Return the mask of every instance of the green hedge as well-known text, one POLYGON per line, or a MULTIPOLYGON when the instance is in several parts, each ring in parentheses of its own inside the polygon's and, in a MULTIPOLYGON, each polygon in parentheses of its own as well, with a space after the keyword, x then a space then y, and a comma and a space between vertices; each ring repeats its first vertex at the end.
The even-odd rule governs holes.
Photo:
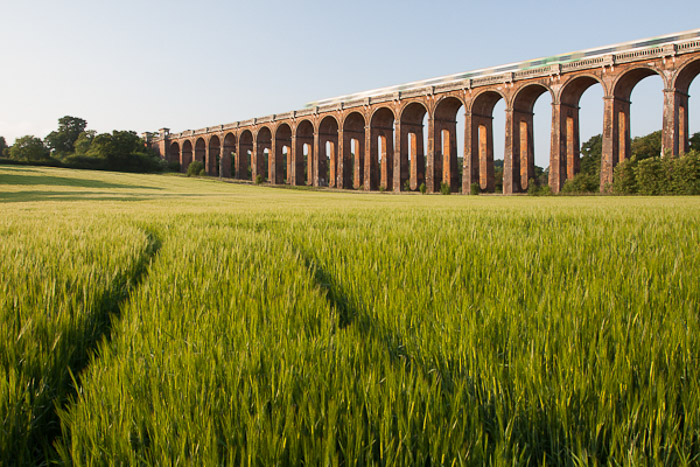
POLYGON ((613 193, 620 194, 665 195, 700 195, 700 152, 693 150, 688 153, 676 158, 672 157, 655 157, 639 160, 634 157, 617 165, 614 172, 613 193))

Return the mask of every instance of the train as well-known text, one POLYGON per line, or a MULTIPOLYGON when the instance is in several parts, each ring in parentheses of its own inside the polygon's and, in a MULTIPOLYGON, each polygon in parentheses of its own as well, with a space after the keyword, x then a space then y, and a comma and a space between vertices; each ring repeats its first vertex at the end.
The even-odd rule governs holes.
POLYGON ((693 30, 600 47, 519 62, 423 80, 330 98, 312 102, 306 104, 306 108, 311 108, 329 105, 391 93, 408 91, 426 87, 453 83, 465 80, 536 68, 551 65, 564 64, 579 61, 587 58, 633 50, 660 46, 700 38, 700 29, 693 30))

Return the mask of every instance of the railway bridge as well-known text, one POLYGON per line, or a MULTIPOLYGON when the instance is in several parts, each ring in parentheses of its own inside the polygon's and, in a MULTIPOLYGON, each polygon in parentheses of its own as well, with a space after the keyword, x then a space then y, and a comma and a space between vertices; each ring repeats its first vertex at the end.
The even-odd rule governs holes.
POLYGON ((630 94, 638 82, 653 74, 663 79, 662 152, 671 158, 688 150, 688 89, 700 70, 700 29, 696 30, 484 69, 322 100, 296 111, 176 133, 164 128, 155 133, 144 133, 147 143, 169 161, 178 162, 184 172, 192 161, 202 161, 208 174, 247 180, 265 179, 272 184, 327 186, 343 189, 414 191, 424 182, 429 193, 438 191, 444 182, 455 192, 470 193, 473 183, 485 192, 494 191, 493 110, 498 101, 505 101, 505 146, 503 176, 503 194, 525 191, 534 173, 533 108, 538 97, 549 92, 552 102, 549 184, 553 192, 559 192, 565 182, 579 172, 579 101, 585 90, 594 85, 602 86, 604 98, 603 143, 600 178, 602 191, 612 183, 614 166, 631 156, 630 131, 630 94), (464 158, 459 165, 457 146, 457 112, 464 112, 464 158))

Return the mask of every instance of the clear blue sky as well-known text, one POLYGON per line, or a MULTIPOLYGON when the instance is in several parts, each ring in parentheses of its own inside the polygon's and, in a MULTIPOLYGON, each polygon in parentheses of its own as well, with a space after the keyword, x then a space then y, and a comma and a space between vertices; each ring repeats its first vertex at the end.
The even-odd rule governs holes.
MULTIPOLYGON (((364 1, 177 1, 67 1, 0 0, 0 133, 11 145, 16 137, 31 133, 43 138, 63 115, 83 117, 94 130, 130 129, 140 132, 167 126, 175 132, 303 108, 309 101, 437 76, 680 31, 700 27, 700 1, 516 1, 472 2, 364 1)), ((632 135, 645 134, 661 127, 661 79, 654 77, 644 80, 633 93, 632 135)), ((592 88, 582 99, 582 141, 602 130, 602 93, 592 88)), ((537 165, 548 166, 550 102, 545 95, 535 106, 537 165)), ((700 99, 690 100, 691 131, 700 131, 700 99)), ((502 117, 495 116, 496 155, 501 154, 502 117)), ((691 88, 691 95, 700 90, 697 81, 691 88)))

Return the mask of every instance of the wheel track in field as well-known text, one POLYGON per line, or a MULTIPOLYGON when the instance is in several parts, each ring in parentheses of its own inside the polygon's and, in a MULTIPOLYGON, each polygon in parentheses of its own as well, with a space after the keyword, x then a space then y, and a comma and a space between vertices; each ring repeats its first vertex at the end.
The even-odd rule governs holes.
POLYGON ((61 424, 57 410, 65 407, 69 400, 77 395, 81 386, 81 376, 88 367, 100 344, 104 340, 110 342, 113 329, 113 319, 121 316, 123 307, 148 274, 151 265, 161 248, 162 244, 160 237, 151 227, 141 227, 147 237, 147 246, 129 269, 115 278, 97 301, 89 319, 96 321, 95 325, 76 330, 71 337, 86 343, 78 354, 73 355, 65 370, 66 376, 52 391, 51 399, 32 414, 35 421, 28 437, 34 441, 35 449, 33 455, 34 465, 47 465, 57 458, 53 443, 61 434, 61 424))
POLYGON ((454 377, 468 377, 468 375, 454 375, 450 368, 456 368, 455 364, 438 357, 434 357, 427 359, 422 355, 409 352, 401 336, 394 330, 390 329, 382 323, 363 312, 351 295, 345 291, 337 279, 325 269, 320 261, 305 253, 302 248, 295 246, 295 249, 300 256, 307 270, 315 282, 321 289, 330 307, 338 313, 338 328, 343 329, 350 326, 354 326, 362 336, 382 343, 394 362, 402 362, 408 368, 415 367, 421 371, 424 377, 428 380, 440 379, 442 391, 450 395, 454 389, 454 377))
MULTIPOLYGON (((452 360, 439 355, 425 356, 409 351, 399 333, 375 319, 357 303, 357 299, 344 290, 339 280, 325 269, 322 262, 311 253, 307 253, 298 245, 293 245, 315 283, 320 287, 330 307, 338 313, 338 327, 342 329, 352 326, 356 327, 360 335, 376 342, 382 343, 390 355, 392 363, 405 365, 407 370, 414 366, 427 381, 432 382, 439 379, 442 396, 449 399, 455 395, 457 380, 466 383, 467 391, 466 396, 471 403, 477 404, 481 423, 491 446, 499 439, 501 427, 495 404, 499 397, 493 389, 486 387, 465 370, 460 370, 458 365, 452 360)), ((517 442, 527 443, 528 439, 527 433, 541 429, 540 421, 520 413, 519 430, 513 434, 517 442)), ((527 454, 530 461, 553 453, 541 448, 527 454)), ((485 456, 493 455, 492 450, 487 449, 485 456)))

